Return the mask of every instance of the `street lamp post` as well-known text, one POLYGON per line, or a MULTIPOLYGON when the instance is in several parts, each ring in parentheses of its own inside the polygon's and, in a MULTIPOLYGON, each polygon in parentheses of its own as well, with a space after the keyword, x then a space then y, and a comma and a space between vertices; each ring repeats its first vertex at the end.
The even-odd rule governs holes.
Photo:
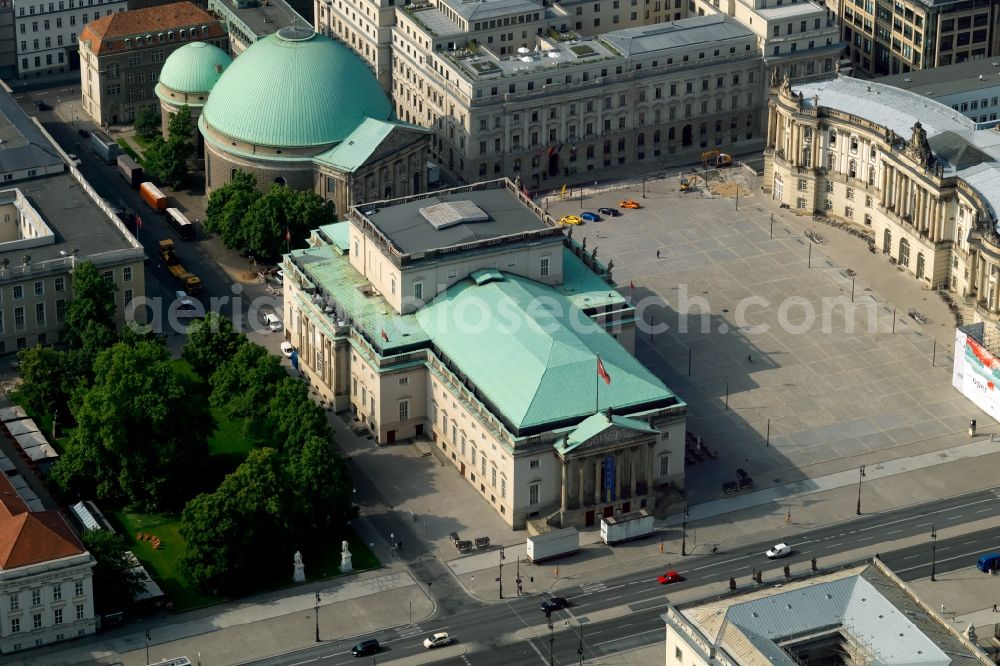
POLYGON ((546 616, 548 623, 548 627, 550 630, 550 666, 554 666, 554 628, 551 617, 551 611, 547 610, 546 612, 546 616))
POLYGON ((865 471, 865 466, 861 465, 859 472, 858 496, 856 510, 856 515, 861 515, 861 486, 863 478, 866 476, 865 471))
POLYGON ((682 519, 682 548, 681 555, 686 557, 686 522, 688 515, 688 506, 686 502, 684 506, 684 511, 682 519))
POLYGON ((145 649, 146 655, 146 663, 149 664, 149 651, 150 633, 149 629, 145 629, 145 637, 146 645, 145 649))
POLYGON ((503 600, 502 576, 502 572, 503 562, 505 558, 504 551, 502 545, 499 552, 499 571, 497 580, 499 585, 499 598, 503 600))
POLYGON ((933 583, 936 579, 935 577, 936 571, 936 539, 937 535, 934 526, 932 525, 931 535, 932 543, 932 565, 930 579, 933 583))
POLYGON ((318 612, 320 601, 320 595, 317 591, 315 594, 315 635, 315 639, 316 643, 321 642, 319 630, 319 619, 318 612))
POLYGON ((395 536, 393 532, 391 532, 390 535, 391 552, 394 559, 397 555, 397 548, 395 540, 395 536))

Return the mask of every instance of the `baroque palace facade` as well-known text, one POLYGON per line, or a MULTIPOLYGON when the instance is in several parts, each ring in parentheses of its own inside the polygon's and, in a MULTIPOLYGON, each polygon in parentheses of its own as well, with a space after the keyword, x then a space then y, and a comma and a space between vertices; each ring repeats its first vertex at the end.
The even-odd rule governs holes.
POLYGON ((1000 313, 1000 236, 997 231, 997 211, 1000 207, 1000 131, 978 124, 946 105, 908 91, 881 84, 839 76, 834 79, 792 87, 787 80, 773 88, 769 108, 764 191, 799 214, 810 215, 816 212, 870 228, 874 235, 874 247, 931 289, 948 289, 974 307, 975 322, 985 321, 995 333, 1000 313))

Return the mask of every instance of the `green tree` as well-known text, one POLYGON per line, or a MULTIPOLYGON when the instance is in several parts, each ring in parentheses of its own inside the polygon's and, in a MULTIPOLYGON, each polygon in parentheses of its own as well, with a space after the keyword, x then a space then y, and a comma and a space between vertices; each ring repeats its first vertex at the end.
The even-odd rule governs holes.
POLYGON ((242 222, 242 227, 246 247, 258 256, 273 260, 278 258, 290 246, 300 246, 313 228, 337 221, 333 203, 325 201, 313 192, 301 192, 282 185, 274 184, 266 195, 257 200, 246 212, 242 222), (290 241, 286 241, 286 233, 290 235, 290 241))
POLYGON ((216 313, 208 313, 204 319, 194 322, 188 329, 188 340, 183 349, 183 358, 189 362, 197 373, 204 378, 209 378, 224 361, 234 357, 239 349, 247 340, 245 336, 235 330, 230 320, 216 313))
POLYGON ((94 362, 93 384, 72 399, 73 415, 78 426, 70 433, 64 453, 52 470, 52 478, 64 492, 96 497, 115 505, 130 504, 147 511, 177 508, 197 487, 207 451, 206 434, 212 431, 213 423, 204 402, 189 397, 198 393, 173 368, 169 353, 161 341, 139 341, 133 345, 118 343, 98 355, 94 362))
POLYGON ((298 534, 309 534, 327 530, 336 530, 358 515, 353 504, 353 485, 344 461, 332 450, 327 440, 316 436, 307 438, 300 450, 290 454, 288 469, 291 486, 294 490, 294 518, 298 534))
POLYGON ((116 339, 114 287, 107 284, 94 265, 88 261, 75 266, 72 276, 73 297, 66 306, 63 340, 71 345, 79 348, 88 344, 92 347, 116 339))
POLYGON ((286 376, 281 382, 270 387, 269 392, 271 396, 266 409, 265 417, 259 429, 264 434, 264 441, 268 441, 292 456, 296 455, 303 447, 306 441, 313 437, 329 440, 332 436, 332 432, 323 409, 310 398, 307 387, 296 379, 286 376))
POLYGON ((238 347, 235 354, 224 360, 210 378, 212 389, 210 401, 214 407, 227 409, 231 415, 248 419, 248 427, 253 427, 252 423, 264 417, 268 410, 270 398, 277 383, 288 376, 281 366, 279 359, 261 346, 254 343, 247 342, 238 347))
POLYGON ((216 233, 228 248, 247 248, 242 223, 247 210, 262 196, 256 185, 256 179, 249 173, 238 171, 228 183, 215 190, 209 195, 205 219, 206 227, 211 233, 216 233))
POLYGON ((152 138, 144 153, 141 161, 144 168, 152 177, 178 189, 185 185, 188 173, 188 160, 194 155, 194 147, 192 142, 193 126, 189 108, 185 105, 180 108, 177 113, 171 114, 168 121, 168 133, 167 140, 158 135, 152 138))
POLYGON ((93 580, 95 591, 95 602, 99 613, 105 613, 122 611, 130 607, 135 594, 143 590, 144 585, 141 571, 134 571, 134 564, 129 555, 127 543, 121 535, 106 529, 95 529, 84 532, 81 540, 96 561, 93 580))
POLYGON ((291 533, 288 527, 288 519, 293 510, 287 474, 282 460, 276 450, 267 447, 252 450, 244 462, 231 474, 226 477, 215 492, 198 496, 190 501, 183 511, 180 533, 188 545, 180 563, 188 578, 203 592, 214 594, 231 594, 243 590, 262 576, 272 578, 277 568, 288 563, 291 533))
POLYGON ((154 107, 144 107, 139 110, 135 117, 134 126, 136 134, 143 138, 149 139, 161 133, 161 118, 158 105, 154 107))
POLYGON ((63 423, 69 416, 68 407, 70 395, 77 382, 76 367, 70 358, 71 352, 61 352, 48 347, 39 345, 19 352, 20 365, 19 369, 23 382, 19 390, 24 407, 34 415, 51 415, 58 409, 61 413, 63 423))

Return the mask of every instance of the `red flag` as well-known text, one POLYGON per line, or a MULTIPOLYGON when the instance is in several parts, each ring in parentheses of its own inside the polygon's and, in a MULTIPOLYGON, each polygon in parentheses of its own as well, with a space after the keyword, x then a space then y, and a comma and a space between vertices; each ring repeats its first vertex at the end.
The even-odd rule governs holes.
POLYGON ((598 356, 597 363, 597 374, 606 384, 610 385, 611 381, 611 377, 610 376, 605 369, 601 360, 598 356))
POLYGON ((387 342, 389 341, 389 337, 383 328, 381 331, 381 336, 384 341, 387 342))
POLYGON ((630 286, 629 284, 630 290, 634 290, 635 288, 634 282, 630 280, 630 286))
POLYGON ((140 216, 136 215, 136 227, 141 229, 143 225, 142 226, 142 221, 140 216))
POLYGON ((284 237, 286 241, 286 242, 290 242, 291 237, 290 230, 287 226, 286 231, 284 237))

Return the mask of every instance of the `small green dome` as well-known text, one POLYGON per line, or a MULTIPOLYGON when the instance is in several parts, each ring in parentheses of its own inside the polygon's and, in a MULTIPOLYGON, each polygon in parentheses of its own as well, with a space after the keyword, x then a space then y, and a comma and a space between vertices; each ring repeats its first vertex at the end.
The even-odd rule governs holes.
POLYGON ((159 76, 159 83, 165 87, 179 92, 190 93, 206 93, 212 90, 224 71, 231 65, 232 59, 227 53, 215 46, 204 42, 191 42, 173 52, 165 61, 159 76))
POLYGON ((228 137, 259 145, 287 147, 306 147, 341 142, 367 118, 386 120, 392 118, 392 106, 367 65, 345 45, 313 32, 309 27, 286 27, 256 42, 233 61, 213 88, 203 111, 202 122, 228 137))

